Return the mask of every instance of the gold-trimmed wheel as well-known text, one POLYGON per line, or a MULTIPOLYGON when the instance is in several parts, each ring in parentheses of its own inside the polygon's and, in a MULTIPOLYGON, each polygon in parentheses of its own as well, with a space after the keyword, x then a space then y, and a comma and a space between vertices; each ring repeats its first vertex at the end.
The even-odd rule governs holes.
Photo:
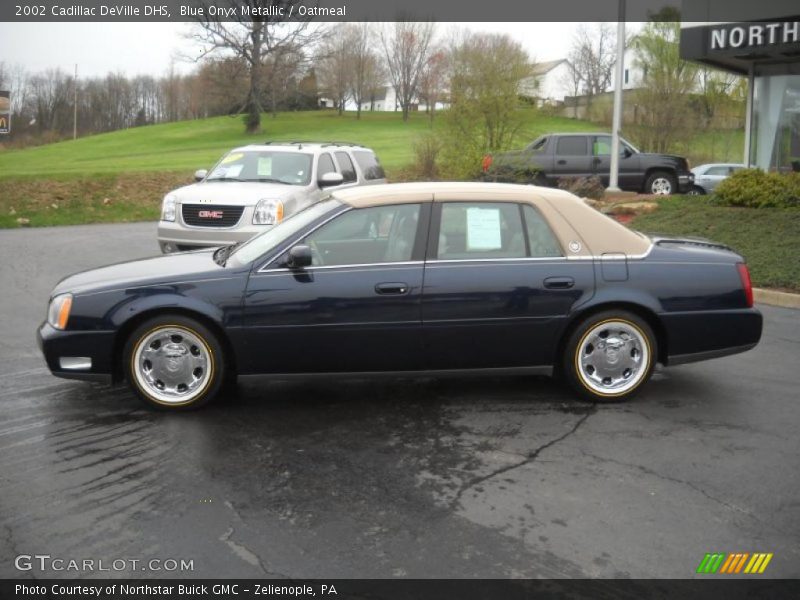
POLYGON ((217 393, 224 378, 225 365, 221 347, 215 335, 199 322, 185 317, 174 315, 166 315, 143 322, 128 338, 123 357, 128 382, 135 393, 149 405, 161 409, 178 410, 196 408, 208 402, 217 393))
POLYGON ((583 396, 594 401, 619 401, 628 399, 638 392, 651 375, 655 364, 657 348, 655 337, 651 328, 643 319, 627 311, 607 311, 590 316, 576 327, 567 343, 562 363, 567 380, 583 396))

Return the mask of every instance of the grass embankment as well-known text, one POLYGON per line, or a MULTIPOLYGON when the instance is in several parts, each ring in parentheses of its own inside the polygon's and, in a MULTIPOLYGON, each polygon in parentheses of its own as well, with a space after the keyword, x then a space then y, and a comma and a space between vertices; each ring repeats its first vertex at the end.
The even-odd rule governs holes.
POLYGON ((631 227, 644 232, 704 237, 730 246, 746 258, 755 286, 800 292, 800 261, 797 257, 797 247, 800 240, 800 209, 770 209, 735 208, 715 206, 709 197, 675 197, 659 201, 659 209, 653 213, 639 216, 632 221, 631 227))
MULTIPOLYGON (((274 118, 265 114, 262 122, 263 134, 246 135, 240 118, 222 117, 141 127, 20 150, 0 151, 0 227, 18 227, 18 219, 27 219, 30 226, 42 226, 157 219, 163 194, 177 186, 190 182, 195 169, 210 167, 225 152, 236 146, 268 140, 333 140, 359 143, 375 149, 391 180, 403 178, 403 169, 414 161, 413 143, 417 136, 429 129, 430 123, 426 114, 412 114, 408 123, 403 122, 400 113, 364 113, 359 121, 352 112, 340 116, 334 111, 304 112, 280 113, 274 118)), ((595 130, 597 126, 582 121, 546 116, 532 110, 522 110, 524 124, 518 135, 521 144, 549 131, 595 130)), ((434 119, 433 128, 438 128, 438 120, 434 119)))

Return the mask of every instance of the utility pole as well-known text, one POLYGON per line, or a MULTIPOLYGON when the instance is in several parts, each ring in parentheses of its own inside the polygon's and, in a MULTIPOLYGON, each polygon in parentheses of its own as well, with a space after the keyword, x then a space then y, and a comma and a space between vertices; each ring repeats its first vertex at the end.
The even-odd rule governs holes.
POLYGON ((75 67, 73 85, 74 98, 73 99, 73 140, 77 140, 77 98, 78 80, 77 82, 78 74, 78 66, 76 62, 75 67))
POLYGON ((620 132, 622 124, 622 114, 624 75, 625 31, 625 0, 619 0, 619 5, 617 41, 616 76, 614 95, 611 153, 610 162, 610 174, 608 191, 615 192, 621 191, 618 185, 619 164, 620 156, 620 132))

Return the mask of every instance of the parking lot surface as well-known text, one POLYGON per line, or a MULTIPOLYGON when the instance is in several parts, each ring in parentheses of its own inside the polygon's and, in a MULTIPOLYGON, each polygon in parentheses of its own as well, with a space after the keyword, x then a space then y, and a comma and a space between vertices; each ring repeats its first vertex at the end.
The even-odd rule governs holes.
POLYGON ((692 577, 705 552, 771 552, 775 555, 763 577, 800 577, 800 435, 800 398, 797 392, 800 312, 763 306, 765 330, 761 344, 751 352, 709 362, 661 370, 640 396, 630 403, 594 406, 577 400, 562 385, 543 378, 248 381, 206 409, 185 414, 161 414, 145 409, 126 388, 62 380, 50 376, 36 347, 33 331, 44 316, 49 291, 61 277, 78 270, 157 253, 154 223, 0 231, 2 332, 0 351, 0 577, 58 576, 215 577, 692 577), (67 559, 181 559, 194 561, 192 572, 123 569, 113 573, 17 571, 15 556, 39 553, 67 559))

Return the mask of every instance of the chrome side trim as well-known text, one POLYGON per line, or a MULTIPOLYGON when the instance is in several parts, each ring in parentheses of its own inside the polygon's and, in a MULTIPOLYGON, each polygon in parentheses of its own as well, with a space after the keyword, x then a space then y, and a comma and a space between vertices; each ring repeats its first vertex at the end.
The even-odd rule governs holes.
POLYGON ((293 273, 297 274, 305 272, 321 270, 334 269, 364 268, 394 266, 413 266, 425 264, 422 261, 401 261, 399 262, 361 263, 359 264, 335 265, 328 265, 312 266, 301 269, 294 270, 287 267, 283 267, 272 269, 267 269, 258 271, 259 274, 264 273, 293 273))
POLYGON ((331 372, 313 373, 272 373, 240 374, 239 377, 255 378, 306 379, 344 378, 381 378, 434 377, 474 377, 497 376, 537 375, 552 376, 554 369, 550 364, 545 366, 454 369, 398 371, 331 372))
POLYGON ((89 370, 92 366, 92 359, 89 357, 59 357, 59 365, 61 369, 68 370, 89 370))

